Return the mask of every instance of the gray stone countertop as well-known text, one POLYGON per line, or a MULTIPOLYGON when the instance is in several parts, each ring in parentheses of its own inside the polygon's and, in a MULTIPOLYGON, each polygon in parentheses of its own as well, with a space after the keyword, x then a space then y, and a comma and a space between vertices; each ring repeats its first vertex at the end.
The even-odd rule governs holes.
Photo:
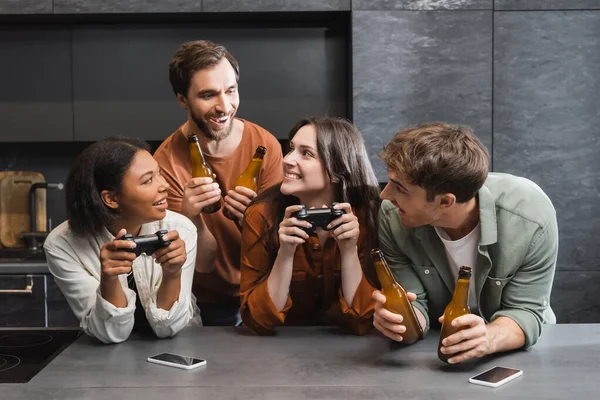
POLYGON ((12 275, 17 274, 50 274, 46 261, 20 261, 0 260, 0 275, 4 274, 8 274, 12 275))
POLYGON ((540 341, 532 349, 490 356, 465 365, 448 366, 439 361, 436 353, 438 338, 437 331, 431 331, 427 338, 409 347, 393 344, 377 332, 361 337, 344 334, 335 328, 319 327, 301 327, 280 328, 274 337, 258 337, 245 328, 211 327, 185 329, 172 339, 161 339, 133 334, 128 341, 117 345, 103 345, 89 337, 83 336, 65 350, 27 384, 0 385, 0 398, 7 400, 35 398, 54 399, 161 399, 215 398, 224 399, 307 398, 348 399, 382 398, 435 399, 566 399, 596 399, 598 386, 598 364, 600 360, 600 324, 545 325, 540 341), (522 369, 523 376, 497 389, 470 384, 467 378, 496 365, 522 369), (206 359, 208 365, 189 371, 147 363, 147 356, 168 352, 206 359))

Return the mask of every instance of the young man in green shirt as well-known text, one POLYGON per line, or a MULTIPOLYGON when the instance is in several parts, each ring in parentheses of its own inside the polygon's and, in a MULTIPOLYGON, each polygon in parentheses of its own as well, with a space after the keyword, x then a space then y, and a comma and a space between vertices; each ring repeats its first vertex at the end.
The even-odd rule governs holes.
MULTIPOLYGON (((536 184, 524 178, 502 173, 488 173, 489 159, 487 150, 467 127, 436 123, 403 130, 385 147, 381 156, 388 166, 389 182, 380 196, 384 199, 379 218, 379 243, 397 279, 408 292, 425 332, 432 324, 436 326, 452 296, 459 267, 466 265, 473 268, 469 300, 472 313, 455 319, 453 326, 465 328, 443 340, 442 353, 452 355, 448 362, 456 363, 498 352, 532 346, 539 338, 543 323, 556 323, 556 318, 550 306, 550 294, 557 260, 558 236, 556 213, 550 200, 536 184)), ((386 299, 378 290, 372 294, 377 302, 373 325, 388 337, 400 342, 405 328, 402 324, 402 316, 390 312, 382 306, 386 299)))

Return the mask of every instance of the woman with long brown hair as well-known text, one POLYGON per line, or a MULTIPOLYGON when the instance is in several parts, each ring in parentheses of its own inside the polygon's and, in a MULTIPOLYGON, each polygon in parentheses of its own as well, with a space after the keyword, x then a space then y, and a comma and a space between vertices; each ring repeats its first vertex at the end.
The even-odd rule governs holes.
POLYGON ((241 262, 241 314, 244 324, 260 334, 270 334, 277 325, 342 325, 357 334, 365 334, 371 328, 374 305, 372 298, 374 273, 369 257, 369 250, 376 246, 376 221, 380 203, 378 183, 368 157, 362 137, 354 125, 343 119, 324 116, 301 119, 291 131, 289 151, 284 158, 284 181, 268 189, 256 198, 245 213, 241 262), (308 221, 295 217, 303 205, 306 210, 330 207, 343 213, 330 221, 325 228, 312 226, 308 221))

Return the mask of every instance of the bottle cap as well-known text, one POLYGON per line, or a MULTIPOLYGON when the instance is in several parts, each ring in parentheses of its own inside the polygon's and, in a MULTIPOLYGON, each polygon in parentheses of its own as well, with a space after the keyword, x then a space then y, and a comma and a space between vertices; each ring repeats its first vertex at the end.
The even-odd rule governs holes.
POLYGON ((383 258, 383 254, 381 250, 378 248, 373 248, 370 253, 371 257, 383 258))
POLYGON ((267 150, 266 149, 264 146, 260 145, 259 145, 256 150, 256 153, 258 153, 264 156, 265 155, 267 150))

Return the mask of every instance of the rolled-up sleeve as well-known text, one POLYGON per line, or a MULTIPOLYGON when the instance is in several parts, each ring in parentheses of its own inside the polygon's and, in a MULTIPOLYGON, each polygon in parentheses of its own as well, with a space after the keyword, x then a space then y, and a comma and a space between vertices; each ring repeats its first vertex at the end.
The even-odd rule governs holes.
POLYGON ((368 281, 363 273, 363 275, 354 296, 351 308, 347 303, 340 287, 339 294, 340 307, 347 324, 356 335, 365 335, 373 326, 373 317, 375 302, 372 297, 372 294, 375 289, 368 281))
POLYGON ((105 343, 117 343, 125 341, 130 335, 134 325, 134 318, 136 298, 136 294, 128 288, 123 288, 127 301, 127 306, 123 308, 117 307, 104 299, 100 292, 100 283, 99 279, 91 275, 80 261, 75 258, 76 250, 63 247, 68 246, 65 242, 60 246, 56 246, 46 243, 45 248, 49 269, 75 315, 79 319, 81 326, 85 333, 96 338, 105 343))
POLYGON ((508 317, 518 324, 525 336, 524 349, 533 346, 538 340, 542 330, 542 325, 546 322, 544 316, 550 304, 550 295, 556 267, 558 248, 558 228, 555 219, 551 219, 545 226, 539 228, 532 240, 523 263, 505 288, 502 294, 502 308, 493 314, 489 320, 493 321, 501 316, 508 317))
POLYGON ((150 295, 150 302, 146 309, 146 316, 151 327, 159 338, 171 337, 178 333, 181 329, 187 325, 194 316, 194 304, 191 293, 197 250, 197 235, 196 230, 192 231, 182 228, 179 233, 186 246, 186 254, 187 258, 182 267, 179 298, 168 311, 157 307, 157 297, 161 280, 158 280, 150 295))
POLYGON ((259 334, 264 335, 272 334, 274 328, 284 323, 288 311, 293 304, 289 294, 284 307, 281 311, 277 311, 269 294, 267 280, 271 268, 266 241, 267 231, 268 230, 266 220, 260 211, 262 205, 252 206, 246 210, 243 228, 241 256, 241 267, 240 290, 241 303, 240 314, 245 325, 259 334))
POLYGON ((392 218, 396 218, 397 212, 395 208, 387 200, 382 203, 379 215, 379 233, 378 238, 381 249, 397 281, 402 283, 402 285, 407 292, 413 292, 418 298, 411 304, 416 308, 420 310, 426 321, 423 336, 427 333, 430 327, 430 322, 427 293, 423 284, 416 273, 410 260, 401 250, 397 243, 391 221, 392 218))

